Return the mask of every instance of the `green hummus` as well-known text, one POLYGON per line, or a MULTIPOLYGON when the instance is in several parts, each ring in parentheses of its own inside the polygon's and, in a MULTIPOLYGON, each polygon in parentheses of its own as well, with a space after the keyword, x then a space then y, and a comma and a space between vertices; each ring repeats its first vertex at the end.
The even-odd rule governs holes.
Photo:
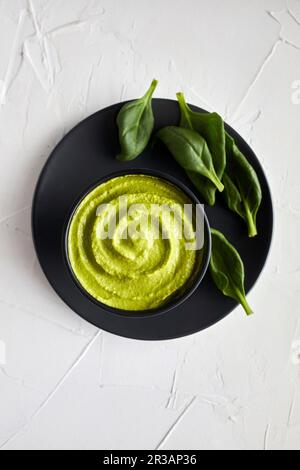
POLYGON ((68 234, 68 251, 70 263, 74 274, 81 286, 93 297, 108 306, 123 310, 136 311, 149 310, 161 306, 185 289, 193 279, 201 263, 202 252, 187 250, 186 243, 191 241, 194 230, 193 221, 185 220, 188 230, 184 230, 183 237, 178 237, 176 231, 185 218, 184 205, 192 202, 180 189, 160 178, 142 175, 129 175, 112 179, 98 186, 85 197, 73 215, 68 234), (148 216, 153 204, 162 207, 157 215, 156 224, 148 223, 145 229, 145 208, 148 216), (170 219, 167 213, 168 206, 176 209, 176 216, 170 219), (130 210, 129 215, 124 217, 124 196, 130 210), (116 224, 112 223, 114 212, 117 216, 116 224), (157 237, 157 226, 161 234, 168 235, 157 237), (140 236, 135 235, 140 230, 140 236))

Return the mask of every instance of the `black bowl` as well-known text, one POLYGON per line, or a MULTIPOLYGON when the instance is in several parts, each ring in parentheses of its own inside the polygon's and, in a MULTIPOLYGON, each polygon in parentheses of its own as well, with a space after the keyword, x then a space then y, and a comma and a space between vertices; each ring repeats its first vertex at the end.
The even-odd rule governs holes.
POLYGON ((192 191, 187 186, 177 179, 160 171, 147 169, 137 169, 115 172, 100 179, 85 191, 78 199, 75 203, 65 223, 64 238, 64 251, 65 261, 72 277, 73 281, 82 294, 97 305, 112 314, 133 317, 145 317, 162 315, 184 303, 195 291, 199 286, 203 279, 207 271, 209 265, 211 254, 211 234, 208 220, 204 211, 204 207, 192 191), (167 303, 155 309, 139 311, 130 311, 113 308, 99 301, 86 291, 77 278, 73 270, 69 259, 68 250, 68 240, 70 225, 74 215, 78 207, 87 195, 97 187, 106 182, 115 178, 133 174, 137 174, 156 177, 164 180, 178 188, 187 195, 190 200, 202 211, 204 223, 204 239, 203 254, 200 269, 195 273, 195 277, 187 287, 182 289, 180 293, 176 295, 167 303))

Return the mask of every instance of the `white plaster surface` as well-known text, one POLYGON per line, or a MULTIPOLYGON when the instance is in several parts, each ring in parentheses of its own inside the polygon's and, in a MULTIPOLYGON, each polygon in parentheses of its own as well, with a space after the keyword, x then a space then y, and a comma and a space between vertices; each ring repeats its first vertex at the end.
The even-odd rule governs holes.
POLYGON ((300 449, 300 186, 299 182, 300 166, 300 0, 0 0, 0 150, 1 172, 0 199, 0 448, 7 449, 300 449), (79 318, 60 301, 47 283, 37 263, 30 232, 30 211, 34 185, 51 149, 74 124, 95 111, 113 103, 139 96, 154 76, 160 80, 157 96, 173 98, 176 91, 183 90, 191 102, 219 112, 250 142, 265 168, 272 188, 276 214, 274 243, 267 267, 249 298, 256 314, 247 320, 240 307, 220 324, 194 336, 170 342, 147 343, 124 339, 99 331, 79 318))

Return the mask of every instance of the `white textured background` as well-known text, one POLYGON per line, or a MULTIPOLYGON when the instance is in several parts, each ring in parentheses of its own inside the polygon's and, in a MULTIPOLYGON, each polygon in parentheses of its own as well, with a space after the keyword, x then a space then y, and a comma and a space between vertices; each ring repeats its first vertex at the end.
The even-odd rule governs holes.
POLYGON ((0 150, 1 172, 0 197, 0 364, 0 447, 4 449, 91 449, 300 449, 300 261, 299 244, 300 222, 300 114, 299 93, 292 88, 300 85, 300 0, 27 0, 0 0, 0 150), (39 268, 33 248, 30 229, 30 214, 33 189, 40 171, 53 147, 72 126, 94 111, 121 100, 133 98, 144 92, 153 76, 160 80, 157 96, 173 98, 177 90, 183 90, 190 102, 220 112, 252 145, 266 170, 272 189, 276 213, 276 228, 271 257, 260 281, 249 297, 256 314, 247 320, 240 307, 222 322, 205 332, 174 342, 146 343, 122 339, 97 330, 72 313, 51 290, 39 268))

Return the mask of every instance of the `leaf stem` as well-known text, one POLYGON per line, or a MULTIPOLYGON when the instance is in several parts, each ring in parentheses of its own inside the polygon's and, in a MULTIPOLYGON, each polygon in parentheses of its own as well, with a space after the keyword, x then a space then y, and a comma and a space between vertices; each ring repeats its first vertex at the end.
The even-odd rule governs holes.
POLYGON ((149 90, 146 92, 145 97, 146 98, 148 98, 148 100, 152 98, 154 92, 158 84, 158 80, 154 79, 151 84, 149 90))
POLYGON ((180 108, 185 118, 189 125, 191 130, 194 130, 194 126, 193 125, 188 111, 189 109, 189 108, 186 102, 184 94, 182 92, 178 92, 176 95, 179 103, 180 108))
POLYGON ((223 192, 224 188, 224 186, 217 176, 212 173, 210 173, 210 179, 215 185, 220 192, 223 192))
POLYGON ((249 305, 245 296, 241 292, 237 291, 237 295, 239 300, 247 315, 247 316, 251 316, 254 313, 252 309, 249 305))
POLYGON ((250 238, 254 238, 258 234, 256 224, 250 211, 248 206, 244 201, 245 212, 246 216, 246 220, 248 227, 248 235, 250 238))

